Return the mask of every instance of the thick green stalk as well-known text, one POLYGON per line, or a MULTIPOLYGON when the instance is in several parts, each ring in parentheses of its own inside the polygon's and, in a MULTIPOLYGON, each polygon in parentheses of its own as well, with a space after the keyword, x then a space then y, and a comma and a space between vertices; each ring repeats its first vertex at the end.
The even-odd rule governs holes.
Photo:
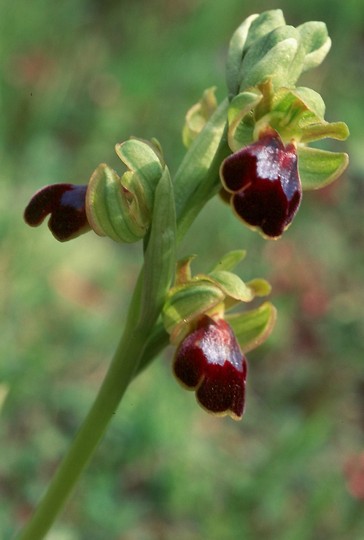
POLYGON ((84 422, 76 436, 70 449, 52 480, 50 485, 44 497, 39 504, 30 521, 17 538, 21 540, 40 540, 47 532, 76 484, 78 479, 91 457, 115 412, 136 370, 140 359, 143 353, 151 328, 134 326, 139 310, 141 280, 139 279, 129 311, 129 318, 123 335, 120 341, 109 369, 95 401, 84 422))

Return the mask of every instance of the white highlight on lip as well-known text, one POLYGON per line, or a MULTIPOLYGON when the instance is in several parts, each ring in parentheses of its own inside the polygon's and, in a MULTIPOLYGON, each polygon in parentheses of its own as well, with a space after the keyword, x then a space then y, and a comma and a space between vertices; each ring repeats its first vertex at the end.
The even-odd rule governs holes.
POLYGON ((226 361, 230 362, 236 369, 241 370, 242 368, 242 356, 240 352, 231 341, 230 336, 226 334, 223 330, 219 329, 218 331, 208 331, 200 343, 201 350, 209 363, 223 366, 226 361), (221 331, 225 334, 222 336, 218 335, 221 331))
POLYGON ((272 181, 279 179, 283 189, 289 199, 297 187, 291 183, 292 169, 287 167, 282 166, 282 162, 283 158, 289 160, 289 164, 294 163, 296 157, 294 153, 285 151, 287 152, 282 157, 282 151, 278 148, 270 146, 264 146, 259 152, 257 156, 257 174, 260 178, 264 178, 272 181))

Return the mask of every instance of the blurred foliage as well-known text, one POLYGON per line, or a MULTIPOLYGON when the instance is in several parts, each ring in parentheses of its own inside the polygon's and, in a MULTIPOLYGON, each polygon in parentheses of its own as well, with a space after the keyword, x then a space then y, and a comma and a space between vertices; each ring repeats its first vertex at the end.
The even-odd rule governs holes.
MULTIPOLYGON (((48 540, 154 540, 177 539, 358 540, 364 538, 363 502, 350 495, 345 470, 346 462, 364 446, 363 302, 364 239, 362 210, 364 199, 364 109, 362 105, 364 70, 364 12, 361 0, 280 0, 288 23, 296 25, 309 20, 325 20, 334 44, 324 65, 306 75, 302 83, 322 93, 327 105, 327 120, 346 120, 352 133, 346 145, 352 161, 345 177, 320 193, 305 194, 301 210, 292 227, 279 242, 268 242, 241 226, 222 202, 212 201, 200 216, 181 248, 181 253, 198 253, 199 271, 229 249, 249 249, 241 274, 245 279, 260 275, 273 283, 272 300, 280 310, 276 332, 264 346, 250 354, 247 412, 241 423, 211 418, 196 406, 193 395, 181 389, 172 378, 170 368, 171 349, 133 383, 100 448, 48 540)), ((55 242, 45 226, 34 231, 22 224, 22 210, 35 189, 52 182, 85 182, 100 161, 120 167, 112 147, 132 134, 146 138, 156 136, 162 144, 169 166, 175 170, 183 153, 180 135, 185 111, 208 86, 217 84, 219 97, 224 95, 224 60, 231 32, 249 13, 279 7, 268 0, 252 3, 241 0, 64 0, 60 2, 15 0, 0 2, 1 88, 0 274, 2 328, 0 372, 1 444, 0 477, 0 539, 5 540, 26 520, 92 403, 118 339, 140 259, 140 246, 120 246, 91 234, 64 245, 55 242)))

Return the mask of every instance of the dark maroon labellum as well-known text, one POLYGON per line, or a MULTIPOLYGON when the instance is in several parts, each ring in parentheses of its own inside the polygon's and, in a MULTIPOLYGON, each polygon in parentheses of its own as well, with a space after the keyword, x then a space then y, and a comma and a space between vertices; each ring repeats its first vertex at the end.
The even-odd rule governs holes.
POLYGON ((242 353, 232 330, 226 321, 222 319, 216 321, 205 315, 199 322, 196 329, 183 340, 176 351, 174 366, 174 372, 178 380, 188 389, 195 390, 198 402, 209 412, 220 415, 228 414, 235 419, 241 418, 244 410, 245 396, 245 386, 247 370, 246 358, 242 353))
POLYGON ((284 145, 277 132, 271 129, 262 135, 259 140, 226 158, 221 167, 221 178, 225 189, 232 194, 231 203, 238 216, 244 220, 250 226, 259 228, 267 236, 273 238, 279 237, 291 222, 297 211, 301 200, 302 190, 298 170, 296 149, 294 144, 284 145))
POLYGON ((48 222, 48 226, 55 238, 60 241, 66 241, 76 237, 90 229, 86 216, 85 205, 85 201, 87 185, 59 184, 47 186, 36 192, 25 209, 24 218, 27 224, 31 226, 37 226, 41 224, 49 213, 50 217, 48 222))

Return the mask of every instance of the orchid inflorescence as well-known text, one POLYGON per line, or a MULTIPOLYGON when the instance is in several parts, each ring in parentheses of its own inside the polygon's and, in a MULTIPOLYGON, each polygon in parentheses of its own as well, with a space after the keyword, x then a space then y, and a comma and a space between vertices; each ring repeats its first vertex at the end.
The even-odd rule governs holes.
POLYGON ((126 169, 121 175, 105 164, 99 165, 85 185, 57 184, 44 187, 34 194, 23 215, 30 226, 37 226, 50 214, 48 226, 58 240, 67 241, 89 231, 121 243, 143 241, 144 262, 131 303, 124 336, 99 394, 98 401, 108 392, 114 372, 124 376, 110 406, 110 418, 132 377, 146 366, 169 342, 175 347, 173 372, 183 387, 195 391, 198 402, 209 412, 238 419, 243 416, 247 370, 246 353, 266 340, 274 326, 277 311, 269 301, 249 310, 239 308, 256 298, 268 295, 271 287, 264 279, 255 279, 246 283, 232 270, 245 254, 241 249, 223 256, 209 272, 193 275, 191 271, 192 256, 176 261, 176 247, 208 200, 217 195, 231 206, 238 219, 268 239, 278 239, 291 224, 300 206, 303 191, 322 188, 341 176, 348 163, 348 154, 318 149, 307 144, 327 137, 344 141, 348 135, 348 127, 342 122, 329 123, 324 119, 325 105, 320 95, 312 89, 295 85, 301 74, 321 63, 330 49, 331 42, 324 22, 307 22, 295 28, 286 24, 280 9, 249 16, 232 35, 227 58, 227 97, 218 105, 213 87, 205 90, 199 102, 188 111, 183 129, 183 141, 188 150, 179 168, 172 179, 159 142, 133 138, 116 145, 116 152, 126 169))
MULTIPOLYGON (((153 210, 156 206, 155 194, 158 184, 164 181, 174 193, 173 205, 177 212, 177 238, 179 222, 185 228, 185 218, 191 214, 188 225, 206 201, 219 190, 222 199, 230 203, 237 217, 267 238, 279 238, 291 223, 298 210, 304 189, 317 189, 335 180, 345 170, 348 160, 346 153, 335 153, 308 147, 308 142, 328 137, 344 140, 349 132, 343 122, 329 123, 324 120, 325 107, 322 98, 313 90, 295 85, 301 73, 320 64, 331 47, 325 24, 317 22, 306 23, 296 28, 286 25, 281 10, 274 10, 247 18, 232 36, 228 55, 227 68, 228 99, 223 105, 223 120, 212 88, 205 91, 201 100, 188 111, 182 138, 191 151, 186 154, 184 171, 172 181, 159 142, 132 138, 116 146, 116 152, 128 170, 120 176, 105 164, 99 165, 86 185, 57 184, 44 187, 33 196, 25 211, 25 220, 29 225, 37 226, 50 214, 48 225, 57 240, 66 241, 90 230, 119 242, 134 242, 146 237, 153 224, 153 210), (218 169, 205 180, 208 190, 195 177, 201 167, 202 156, 199 151, 203 143, 212 156, 219 155, 220 145, 226 145, 218 169), (214 141, 211 132, 218 131, 218 142, 214 141)), ((235 359, 239 345, 224 319, 224 313, 211 314, 211 298, 192 316, 201 294, 201 281, 213 288, 211 278, 199 278, 190 283, 188 302, 176 308, 176 326, 192 318, 192 326, 185 325, 185 339, 178 344, 174 372, 186 385, 197 389, 197 396, 201 395, 205 377, 194 340, 204 342, 208 335, 223 336, 214 342, 230 368, 235 363, 229 360, 228 350, 235 359), (182 357, 199 372, 194 384, 183 381, 182 357)), ((266 338, 273 326, 271 307, 266 313, 266 326, 257 323, 256 345, 260 342, 259 332, 266 338)), ((163 314, 171 309, 170 266, 169 260, 165 290, 157 294, 164 296, 163 314)), ((239 370, 244 373, 244 384, 239 385, 242 404, 245 381, 245 359, 240 351, 239 370)), ((218 392, 227 393, 226 386, 216 383, 216 401, 223 402, 218 392)), ((203 403, 206 409, 217 413, 211 397, 203 403)), ((214 285, 219 290, 218 303, 226 292, 217 280, 214 285)), ((163 263, 153 258, 157 271, 163 276, 163 263)), ((208 365, 214 347, 202 353, 208 365)), ((217 412, 231 414, 230 405, 217 412)), ((235 418, 242 416, 241 407, 232 414, 235 418)), ((234 302, 243 302, 247 299, 238 296, 234 302)), ((221 371, 226 365, 218 359, 221 371)))

